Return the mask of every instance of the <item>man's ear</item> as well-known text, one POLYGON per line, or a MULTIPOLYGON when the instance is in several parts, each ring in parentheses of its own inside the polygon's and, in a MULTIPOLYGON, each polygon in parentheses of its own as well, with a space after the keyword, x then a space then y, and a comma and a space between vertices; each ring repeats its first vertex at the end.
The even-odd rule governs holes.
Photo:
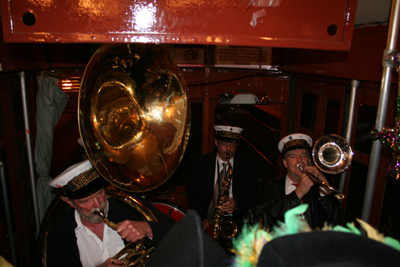
POLYGON ((61 199, 68 204, 73 208, 75 208, 75 206, 73 202, 68 198, 64 196, 60 196, 61 199))
POLYGON ((285 168, 287 169, 287 163, 286 159, 283 159, 283 163, 285 168))
POLYGON ((215 146, 217 146, 217 139, 215 137, 214 140, 215 146))

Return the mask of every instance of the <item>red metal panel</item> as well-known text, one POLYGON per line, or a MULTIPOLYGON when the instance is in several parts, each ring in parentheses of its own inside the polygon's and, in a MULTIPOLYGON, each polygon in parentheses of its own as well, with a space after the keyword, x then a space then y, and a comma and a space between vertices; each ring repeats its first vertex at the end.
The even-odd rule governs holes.
MULTIPOLYGON (((353 35, 351 51, 334 51, 283 49, 280 50, 280 59, 279 66, 282 71, 308 74, 325 76, 352 79, 380 82, 382 78, 382 60, 383 52, 386 46, 388 31, 387 25, 385 26, 375 26, 364 28, 355 29, 353 35)), ((393 83, 397 82, 397 77, 393 76, 393 83)), ((400 49, 399 37, 397 48, 400 49)))
POLYGON ((72 43, 90 42, 94 43, 149 42, 154 43, 232 45, 304 48, 338 50, 349 50, 350 46, 357 4, 357 0, 228 0, 210 1, 188 0, 150 0, 146 1, 128 0, 123 1, 107 0, 68 0, 64 1, 48 0, 0 0, 1 4, 4 38, 5 42, 49 42, 72 43))

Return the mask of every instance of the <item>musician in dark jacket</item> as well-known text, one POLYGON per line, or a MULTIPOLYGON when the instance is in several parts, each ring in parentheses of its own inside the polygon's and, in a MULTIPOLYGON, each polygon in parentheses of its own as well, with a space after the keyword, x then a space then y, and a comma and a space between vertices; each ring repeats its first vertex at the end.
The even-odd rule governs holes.
MULTIPOLYGON (((229 201, 223 204, 221 208, 226 218, 235 221, 240 229, 243 223, 243 215, 252 207, 256 204, 256 194, 258 187, 258 174, 257 167, 254 160, 244 155, 235 153, 241 138, 242 128, 236 127, 218 125, 214 127, 215 131, 215 145, 218 152, 203 155, 196 159, 191 166, 191 170, 186 189, 188 205, 190 209, 196 210, 201 217, 203 230, 213 226, 210 223, 212 220, 215 203, 218 198, 222 176, 226 177, 226 173, 222 175, 221 172, 224 168, 229 156, 229 161, 232 167, 232 179, 229 196, 229 201)), ((226 169, 230 166, 225 166, 226 169)))
POLYGON ((73 207, 50 227, 47 239, 47 266, 113 266, 122 265, 123 261, 110 259, 116 254, 128 243, 143 239, 146 245, 155 246, 172 226, 174 222, 144 199, 138 199, 152 211, 159 221, 155 222, 143 221, 141 215, 122 202, 112 199, 108 200, 104 189, 105 181, 92 166, 90 162, 87 160, 72 166, 51 181, 50 185, 60 191, 62 200, 73 207), (116 231, 104 223, 104 219, 95 213, 95 209, 101 209, 110 221, 119 225, 116 231))
POLYGON ((285 212, 303 203, 307 203, 309 206, 305 213, 301 215, 308 223, 312 228, 319 227, 323 227, 325 223, 332 225, 343 224, 343 214, 338 199, 334 197, 331 191, 321 186, 309 177, 305 172, 311 173, 323 181, 328 184, 328 182, 322 172, 320 172, 316 166, 312 166, 311 152, 312 140, 310 136, 300 133, 285 136, 278 144, 278 148, 282 155, 284 167, 288 170, 285 177, 267 183, 263 189, 260 198, 260 204, 255 207, 252 211, 254 217, 254 221, 258 222, 261 217, 264 226, 270 226, 275 224, 279 221, 284 222, 284 216, 285 212), (298 167, 299 164, 303 166, 304 172, 300 171, 298 167))

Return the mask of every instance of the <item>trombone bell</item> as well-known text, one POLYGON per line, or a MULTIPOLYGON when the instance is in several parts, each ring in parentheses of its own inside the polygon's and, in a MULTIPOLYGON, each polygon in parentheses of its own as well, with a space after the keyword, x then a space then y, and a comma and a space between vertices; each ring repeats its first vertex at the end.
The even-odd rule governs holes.
POLYGON ((337 174, 342 172, 346 170, 350 166, 353 154, 351 148, 345 139, 340 135, 330 135, 324 136, 318 140, 316 142, 313 148, 312 155, 313 160, 317 167, 322 171, 326 173, 333 174, 337 174))

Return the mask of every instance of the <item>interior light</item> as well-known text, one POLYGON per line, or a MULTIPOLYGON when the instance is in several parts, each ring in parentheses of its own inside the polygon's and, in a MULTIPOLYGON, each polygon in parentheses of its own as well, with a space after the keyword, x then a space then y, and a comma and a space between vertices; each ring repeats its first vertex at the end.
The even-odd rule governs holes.
POLYGON ((58 81, 58 85, 63 91, 68 92, 79 92, 80 87, 81 79, 80 77, 71 77, 67 78, 60 78, 58 81))

